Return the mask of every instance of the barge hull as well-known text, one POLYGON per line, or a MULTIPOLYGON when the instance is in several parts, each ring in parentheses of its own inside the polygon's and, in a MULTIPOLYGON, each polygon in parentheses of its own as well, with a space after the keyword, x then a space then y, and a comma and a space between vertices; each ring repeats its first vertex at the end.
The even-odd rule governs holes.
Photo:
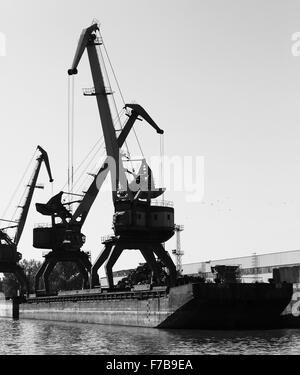
POLYGON ((167 293, 135 292, 103 293, 98 295, 88 296, 40 297, 30 299, 19 306, 19 315, 21 319, 36 319, 73 322, 160 328, 223 329, 245 329, 278 328, 280 324, 279 318, 281 313, 290 301, 292 294, 292 285, 288 284, 282 285, 260 284, 210 284, 199 283, 184 285, 172 288, 167 293))

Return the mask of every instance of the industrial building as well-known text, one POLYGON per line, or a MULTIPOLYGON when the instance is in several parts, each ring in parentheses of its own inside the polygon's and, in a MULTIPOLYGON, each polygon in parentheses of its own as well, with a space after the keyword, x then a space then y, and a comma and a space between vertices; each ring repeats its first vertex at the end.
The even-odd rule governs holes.
POLYGON ((183 275, 202 275, 209 279, 213 280, 214 276, 211 271, 211 267, 218 265, 235 265, 240 267, 240 271, 241 281, 247 283, 256 282, 268 282, 268 278, 272 278, 272 273, 274 268, 300 265, 300 250, 294 250, 290 251, 286 251, 263 254, 254 254, 247 256, 232 258, 228 258, 195 263, 183 264, 183 275))

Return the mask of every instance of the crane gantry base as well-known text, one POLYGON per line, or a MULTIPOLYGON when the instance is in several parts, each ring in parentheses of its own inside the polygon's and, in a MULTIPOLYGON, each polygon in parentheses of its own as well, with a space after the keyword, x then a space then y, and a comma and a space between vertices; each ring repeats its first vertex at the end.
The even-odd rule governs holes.
POLYGON ((112 268, 124 250, 134 249, 135 250, 139 250, 150 267, 153 272, 154 278, 159 282, 159 269, 156 260, 155 255, 161 260, 169 272, 169 282, 170 286, 175 286, 177 274, 175 265, 169 255, 160 242, 140 242, 135 240, 123 239, 120 237, 112 237, 112 238, 103 242, 104 247, 91 269, 91 288, 98 287, 100 284, 99 277, 97 272, 104 263, 105 261, 105 270, 109 289, 114 289, 113 272, 112 268))
POLYGON ((91 268, 92 266, 88 254, 82 251, 54 250, 45 255, 45 260, 35 276, 35 292, 39 291, 39 283, 41 278, 43 278, 46 295, 50 293, 49 277, 57 263, 62 262, 72 262, 76 264, 78 268, 79 272, 83 278, 83 288, 89 288, 90 281, 89 283, 91 268))

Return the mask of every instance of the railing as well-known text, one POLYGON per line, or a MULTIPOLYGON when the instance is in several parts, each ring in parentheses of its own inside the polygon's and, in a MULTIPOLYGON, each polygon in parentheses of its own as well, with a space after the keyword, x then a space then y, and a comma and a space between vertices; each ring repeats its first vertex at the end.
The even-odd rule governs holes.
POLYGON ((95 89, 94 87, 92 88, 83 88, 82 91, 83 89, 83 94, 87 96, 90 95, 96 95, 95 89))
MULTIPOLYGON (((97 92, 96 91, 94 87, 91 88, 85 88, 81 89, 83 90, 83 95, 86 96, 94 96, 100 94, 102 94, 97 92)), ((104 89, 104 93, 108 95, 114 94, 113 93, 113 92, 111 88, 112 87, 106 86, 104 89)))
POLYGON ((93 42, 94 45, 102 45, 103 43, 103 38, 101 37, 96 37, 93 42))
POLYGON ((174 203, 171 201, 164 200, 162 201, 153 200, 155 201, 151 201, 151 205, 154 206, 169 207, 174 207, 174 203))
POLYGON ((34 225, 34 228, 50 228, 53 226, 49 223, 38 223, 34 225))
POLYGON ((159 290, 120 292, 102 292, 88 293, 63 295, 50 296, 32 297, 28 298, 26 302, 29 303, 47 303, 68 302, 88 301, 107 300, 121 300, 119 299, 137 300, 155 298, 160 298, 167 297, 168 293, 168 289, 164 290, 159 290))

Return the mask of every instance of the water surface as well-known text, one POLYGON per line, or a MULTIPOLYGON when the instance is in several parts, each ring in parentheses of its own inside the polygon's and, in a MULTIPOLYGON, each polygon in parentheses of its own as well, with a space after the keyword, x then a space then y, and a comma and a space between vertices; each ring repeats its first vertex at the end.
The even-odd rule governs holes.
POLYGON ((163 330, 147 328, 115 326, 44 321, 38 320, 24 320, 14 321, 10 319, 0 318, 0 355, 10 354, 47 355, 87 355, 91 354, 96 355, 106 354, 117 355, 131 354, 136 355, 187 355, 220 354, 300 354, 300 329, 255 331, 212 331, 190 330, 163 330))

